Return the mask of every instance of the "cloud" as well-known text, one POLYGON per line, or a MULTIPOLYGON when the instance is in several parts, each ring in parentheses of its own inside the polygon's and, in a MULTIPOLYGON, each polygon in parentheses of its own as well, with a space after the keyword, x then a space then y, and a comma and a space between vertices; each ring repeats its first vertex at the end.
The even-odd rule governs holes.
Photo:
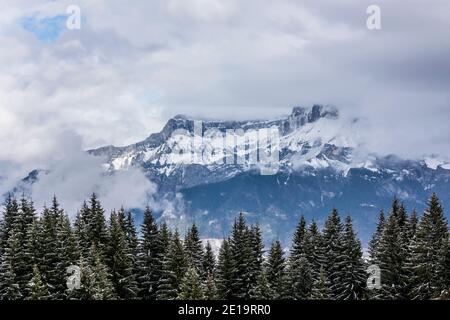
POLYGON ((156 191, 156 186, 148 180, 144 173, 137 169, 133 169, 126 171, 120 171, 113 175, 106 173, 103 166, 103 159, 89 155, 81 150, 81 137, 67 131, 60 138, 64 141, 62 149, 58 149, 59 157, 47 165, 44 169, 48 170, 48 174, 41 174, 37 182, 32 185, 31 193, 33 200, 38 208, 49 203, 55 194, 58 199, 70 216, 74 217, 84 201, 95 191, 108 213, 114 209, 118 209, 123 206, 128 209, 135 208, 142 208, 146 206, 156 191))
MULTIPOLYGON (((25 174, 31 168, 39 168, 55 161, 66 142, 58 138, 68 129, 80 137, 78 150, 82 150, 108 144, 124 145, 141 140, 153 132, 159 131, 169 117, 181 113, 208 118, 240 119, 247 118, 268 118, 289 113, 292 106, 319 103, 337 105, 347 117, 360 116, 368 121, 363 133, 368 146, 381 153, 395 153, 409 157, 417 157, 424 153, 440 153, 450 157, 450 127, 447 123, 450 118, 450 42, 444 32, 450 28, 450 21, 446 15, 450 5, 443 1, 378 1, 382 16, 382 30, 369 32, 366 27, 368 1, 353 0, 338 5, 328 1, 269 1, 253 0, 243 1, 165 0, 135 1, 130 5, 118 0, 78 1, 83 21, 81 30, 59 29, 60 18, 71 1, 7 0, 0 13, 0 48, 0 54, 0 176, 25 174)), ((80 163, 90 163, 87 159, 81 158, 80 163)))

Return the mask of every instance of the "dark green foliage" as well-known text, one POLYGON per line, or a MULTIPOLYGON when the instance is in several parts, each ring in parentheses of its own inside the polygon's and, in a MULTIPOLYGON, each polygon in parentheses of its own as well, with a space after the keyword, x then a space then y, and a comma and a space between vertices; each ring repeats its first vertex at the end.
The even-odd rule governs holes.
POLYGON ((107 228, 101 203, 94 193, 88 203, 83 204, 72 225, 67 215, 54 197, 49 207, 44 207, 40 215, 36 214, 32 201, 23 197, 18 201, 10 196, 6 200, 0 225, 0 299, 8 300, 81 299, 91 300, 124 299, 315 299, 450 299, 450 244, 448 224, 438 197, 433 194, 422 217, 418 218, 414 209, 409 216, 403 204, 394 198, 388 217, 381 210, 377 227, 369 245, 369 263, 381 267, 381 289, 368 290, 366 286, 368 265, 363 261, 361 245, 349 216, 343 224, 335 208, 325 222, 322 232, 314 220, 308 225, 302 216, 293 235, 290 253, 285 255, 279 241, 274 241, 265 257, 262 233, 258 225, 248 225, 242 212, 235 221, 230 236, 223 241, 217 259, 209 242, 203 247, 197 226, 193 224, 182 241, 178 231, 173 234, 164 222, 158 227, 150 209, 146 208, 139 235, 136 230, 132 213, 122 209, 112 213, 107 228), (68 271, 80 267, 80 288, 71 288, 68 271))

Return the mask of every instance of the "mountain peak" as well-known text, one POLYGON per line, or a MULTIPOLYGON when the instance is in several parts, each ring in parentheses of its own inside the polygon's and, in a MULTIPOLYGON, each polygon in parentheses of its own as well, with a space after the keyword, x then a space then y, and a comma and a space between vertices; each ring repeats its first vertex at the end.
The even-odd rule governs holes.
POLYGON ((298 106, 294 107, 291 114, 291 118, 304 118, 309 122, 314 122, 321 118, 337 118, 339 113, 335 107, 329 106, 325 106, 316 104, 311 107, 304 107, 298 106))

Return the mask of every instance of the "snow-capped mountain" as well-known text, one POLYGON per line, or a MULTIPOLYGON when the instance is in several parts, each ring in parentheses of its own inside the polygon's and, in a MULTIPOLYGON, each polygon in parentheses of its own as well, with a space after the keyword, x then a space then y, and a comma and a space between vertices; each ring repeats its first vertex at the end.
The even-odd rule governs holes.
MULTIPOLYGON (((283 240, 293 229, 302 213, 309 219, 315 218, 320 224, 333 207, 337 207, 343 214, 351 214, 364 243, 375 225, 377 214, 381 208, 388 209, 392 198, 396 196, 405 202, 408 209, 416 208, 420 213, 432 192, 437 192, 446 207, 450 206, 450 163, 435 156, 414 160, 402 159, 394 155, 382 155, 366 150, 363 140, 359 134, 363 127, 357 119, 345 120, 340 118, 338 109, 316 105, 310 108, 295 107, 289 116, 272 120, 244 121, 203 121, 179 115, 169 120, 161 132, 153 134, 143 141, 124 147, 107 146, 87 152, 103 160, 105 172, 111 175, 134 168, 141 170, 158 187, 155 197, 174 204, 155 213, 178 228, 195 220, 207 237, 221 238, 226 232, 239 211, 244 211, 250 221, 258 221, 268 239, 275 237, 283 240)), ((35 170, 17 186, 18 193, 49 172, 35 170)))
POLYGON ((378 209, 387 208, 395 195, 402 199, 410 209, 422 210, 431 192, 437 191, 445 205, 450 193, 450 164, 436 157, 430 157, 419 160, 404 160, 393 155, 381 156, 366 151, 358 133, 361 128, 357 120, 345 121, 339 118, 339 112, 335 108, 316 105, 310 108, 295 107, 290 115, 279 119, 263 121, 200 121, 180 115, 169 120, 161 132, 151 135, 143 141, 124 147, 109 146, 89 151, 92 155, 105 157, 105 169, 111 173, 136 167, 142 168, 150 180, 157 184, 160 195, 174 199, 176 194, 183 199, 183 212, 169 214, 176 219, 177 215, 196 220, 212 236, 221 236, 238 211, 243 210, 249 217, 259 221, 267 234, 283 238, 287 230, 291 230, 301 213, 321 221, 334 205, 354 218, 364 240, 373 227, 378 209), (278 155, 276 170, 264 174, 259 151, 268 153, 272 151, 278 155), (275 135, 257 136, 264 130, 271 130, 275 135))

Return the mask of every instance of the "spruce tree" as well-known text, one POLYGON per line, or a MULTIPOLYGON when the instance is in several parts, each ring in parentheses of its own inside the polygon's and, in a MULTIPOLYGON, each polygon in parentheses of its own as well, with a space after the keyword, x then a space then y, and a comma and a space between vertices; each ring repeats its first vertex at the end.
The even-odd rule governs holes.
POLYGON ((301 216, 293 237, 291 249, 287 267, 286 282, 286 298, 290 299, 301 300, 306 299, 310 296, 313 282, 313 276, 312 265, 308 259, 308 255, 306 249, 306 241, 305 241, 307 233, 306 226, 306 222, 303 216, 301 216))
POLYGON ((337 282, 332 285, 331 289, 337 294, 336 298, 343 300, 362 300, 365 296, 365 290, 367 277, 365 264, 364 263, 362 257, 361 243, 357 238, 353 228, 352 220, 350 216, 346 216, 344 231, 342 238, 342 255, 337 257, 336 262, 336 266, 339 268, 337 282))
POLYGON ((240 213, 239 217, 235 220, 230 239, 231 265, 231 283, 230 294, 232 299, 250 299, 250 291, 254 282, 252 282, 252 273, 254 270, 254 254, 252 251, 250 236, 251 236, 248 226, 247 227, 243 213, 240 213))
POLYGON ((47 286, 43 281, 42 277, 38 268, 36 264, 33 267, 32 277, 29 283, 28 282, 29 290, 29 294, 27 299, 30 300, 47 300, 49 296, 49 294, 47 286))
POLYGON ((203 246, 201 242, 199 234, 198 229, 195 223, 194 223, 187 233, 185 238, 184 245, 186 255, 187 263, 192 266, 196 269, 197 274, 201 275, 203 270, 203 261, 204 251, 203 246))
POLYGON ((406 292, 407 284, 402 276, 403 270, 407 262, 408 233, 407 226, 408 219, 403 204, 399 206, 399 202, 395 197, 392 204, 390 213, 385 223, 381 237, 379 241, 376 254, 374 258, 381 270, 381 280, 382 286, 381 291, 376 293, 376 298, 389 299, 399 299, 406 298, 406 292))
POLYGON ((197 270, 194 266, 188 267, 188 269, 180 284, 180 291, 178 295, 178 299, 185 300, 200 300, 204 299, 204 294, 202 285, 200 277, 197 272, 197 270))
POLYGON ((180 239, 178 231, 176 231, 170 241, 169 249, 168 250, 163 261, 162 270, 162 274, 158 285, 157 298, 160 300, 172 300, 178 298, 180 291, 180 286, 188 267, 183 245, 180 239))
POLYGON ((263 299, 265 296, 267 284, 267 279, 265 278, 265 274, 263 274, 263 248, 264 248, 261 231, 259 225, 252 225, 248 232, 248 237, 250 252, 250 262, 248 266, 250 284, 249 294, 250 298, 255 299, 263 299))
POLYGON ((372 264, 377 264, 377 263, 376 259, 379 254, 378 251, 378 247, 384 228, 385 224, 385 220, 384 211, 380 210, 378 221, 375 233, 373 234, 371 239, 369 243, 369 257, 372 264))
POLYGON ((0 299, 5 300, 16 300, 23 299, 24 297, 19 284, 19 280, 17 274, 17 268, 19 253, 21 249, 18 234, 15 229, 11 229, 8 233, 8 239, 6 244, 4 250, 0 263, 0 299))
POLYGON ((341 270, 338 264, 339 260, 343 253, 342 237, 343 235, 343 228, 338 211, 335 207, 326 220, 323 231, 324 268, 325 267, 327 280, 329 281, 331 294, 331 299, 337 299, 341 292, 338 289, 338 285, 341 280, 340 275, 341 270))
POLYGON ((281 246, 280 241, 276 240, 278 241, 273 242, 270 248, 268 258, 266 263, 265 268, 266 277, 268 285, 268 295, 270 299, 278 300, 284 298, 285 290, 285 260, 281 246))
POLYGON ((202 271, 203 276, 203 280, 205 280, 210 276, 214 277, 216 266, 216 261, 211 245, 209 241, 207 241, 205 248, 205 252, 203 262, 203 273, 202 271))
POLYGON ((112 300, 116 298, 116 295, 114 291, 114 287, 110 279, 110 275, 107 267, 103 262, 103 258, 98 249, 92 244, 87 258, 83 257, 80 258, 81 278, 81 288, 74 293, 74 296, 86 300, 112 300))
POLYGON ((319 278, 314 281, 312 290, 311 299, 316 300, 329 300, 331 296, 330 288, 329 287, 329 283, 324 268, 321 268, 319 272, 319 278))
POLYGON ((138 290, 137 283, 134 272, 134 259, 133 254, 126 237, 124 222, 116 212, 112 212, 110 219, 108 257, 108 262, 111 273, 111 279, 117 295, 119 299, 135 299, 138 294, 138 290))
POLYGON ((160 241, 160 237, 157 225, 150 209, 147 205, 144 215, 141 231, 142 236, 139 243, 138 257, 137 261, 138 271, 138 280, 140 292, 140 296, 144 299, 156 299, 156 295, 158 283, 161 273, 162 263, 161 258, 162 254, 160 241))
POLYGON ((231 286, 233 280, 232 275, 232 254, 228 239, 224 239, 220 248, 218 259, 217 269, 216 276, 216 280, 217 294, 219 299, 229 300, 232 297, 231 286))
POLYGON ((410 262, 413 266, 412 287, 411 297, 415 299, 430 299, 440 297, 444 291, 448 289, 448 266, 446 263, 446 256, 448 252, 448 246, 449 240, 447 220, 444 215, 443 209, 437 196, 433 194, 428 203, 428 207, 425 211, 417 230, 416 235, 412 243, 411 248, 412 253, 410 262))

